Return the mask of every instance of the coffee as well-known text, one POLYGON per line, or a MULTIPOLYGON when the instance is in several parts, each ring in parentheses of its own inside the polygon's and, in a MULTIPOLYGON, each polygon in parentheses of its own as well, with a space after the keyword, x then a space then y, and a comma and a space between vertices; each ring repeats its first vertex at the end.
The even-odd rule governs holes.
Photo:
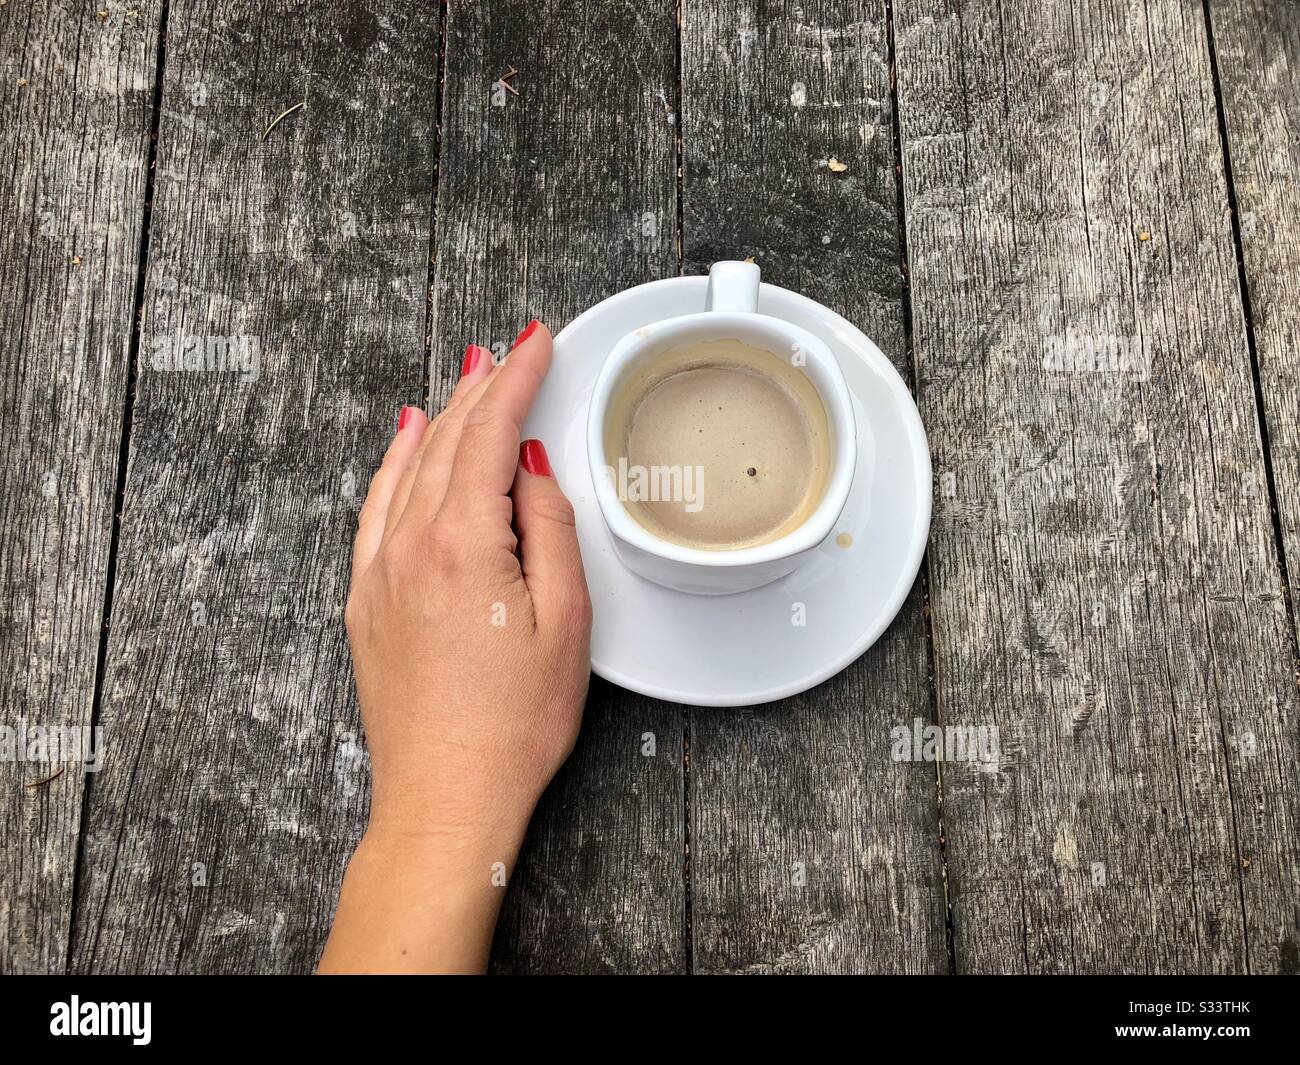
POLYGON ((621 384, 610 404, 604 426, 604 446, 622 502, 632 516, 652 534, 679 545, 706 550, 732 550, 769 543, 797 529, 822 501, 831 465, 830 431, 821 398, 803 370, 773 353, 736 340, 710 340, 667 352, 650 359, 621 384))

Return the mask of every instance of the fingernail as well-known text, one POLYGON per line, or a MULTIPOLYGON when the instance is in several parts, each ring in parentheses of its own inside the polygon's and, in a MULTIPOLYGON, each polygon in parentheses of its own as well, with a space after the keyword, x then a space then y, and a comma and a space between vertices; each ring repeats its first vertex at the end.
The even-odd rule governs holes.
POLYGON ((520 444, 520 463, 525 470, 533 475, 554 476, 544 447, 540 440, 534 439, 527 439, 520 444))
POLYGON ((415 412, 417 408, 409 406, 403 406, 399 415, 398 432, 404 429, 415 412))
POLYGON ((517 347, 530 337, 540 323, 537 319, 533 319, 528 324, 519 334, 512 345, 512 349, 517 347))
POLYGON ((487 349, 471 343, 465 350, 461 371, 462 378, 473 372, 479 365, 484 356, 490 355, 487 349))

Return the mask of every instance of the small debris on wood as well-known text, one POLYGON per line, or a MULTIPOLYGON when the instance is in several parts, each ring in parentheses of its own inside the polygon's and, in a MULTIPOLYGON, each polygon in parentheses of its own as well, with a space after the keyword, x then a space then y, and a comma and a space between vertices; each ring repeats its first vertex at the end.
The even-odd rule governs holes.
POLYGON ((1243 870, 1248 868, 1251 864, 1251 858, 1241 858, 1241 867, 1243 870))
POLYGON ((305 107, 306 102, 305 100, 284 111, 273 119, 264 131, 263 140, 265 141, 271 131, 287 116, 305 107))
POLYGON ((755 263, 756 261, 755 257, 751 255, 742 260, 746 263, 755 263))
POLYGON ((75 255, 71 257, 70 261, 73 266, 80 267, 83 261, 83 257, 80 255, 75 255))
POLYGON ((56 779, 64 773, 66 767, 61 767, 52 774, 39 780, 25 783, 25 788, 35 788, 47 784, 56 779))
POLYGON ((833 157, 827 162, 828 167, 832 172, 841 173, 848 170, 848 165, 833 157))
POLYGON ((17 86, 21 88, 26 86, 30 83, 27 78, 18 78, 17 81, 17 86))
POLYGON ((499 77, 496 81, 505 89, 517 97, 521 95, 514 86, 510 84, 509 80, 518 74, 518 70, 512 64, 508 71, 499 77))
POLYGON ((1144 242, 1150 241, 1151 237, 1150 232, 1143 230, 1138 233, 1138 237, 1139 241, 1144 242))
POLYGON ((107 21, 109 17, 109 12, 106 10, 99 10, 96 15, 97 19, 102 23, 107 21))

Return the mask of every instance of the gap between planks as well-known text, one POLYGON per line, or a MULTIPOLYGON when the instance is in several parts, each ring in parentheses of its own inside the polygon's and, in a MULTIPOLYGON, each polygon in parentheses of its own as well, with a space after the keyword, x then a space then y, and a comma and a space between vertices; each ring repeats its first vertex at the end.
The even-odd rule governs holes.
POLYGON ((1215 97, 1216 117, 1222 150, 1224 175, 1229 207, 1229 216, 1237 267, 1238 283, 1246 340, 1250 361, 1268 497, 1286 613, 1296 652, 1296 673, 1300 678, 1300 641, 1291 590, 1266 411, 1243 244, 1233 173, 1223 92, 1209 0, 1202 0, 1210 67, 1215 97))
MULTIPOLYGON (((907 215, 901 139, 901 116, 897 90, 894 9, 893 0, 885 0, 885 24, 889 71, 888 75, 891 111, 893 153, 896 177, 896 229, 900 262, 904 353, 911 380, 912 395, 919 400, 920 381, 916 368, 913 338, 913 319, 911 301, 909 259, 906 220, 907 215)), ((950 887, 944 820, 942 762, 935 761, 936 821, 935 829, 938 840, 945 922, 945 940, 949 975, 956 975, 955 929, 950 887)), ((942 725, 937 682, 937 663, 930 595, 930 569, 928 551, 916 578, 921 583, 922 625, 925 641, 932 724, 942 725)))
MULTIPOLYGON (((119 451, 112 511, 112 518, 92 701, 90 726, 93 731, 100 719, 116 576, 117 560, 124 505, 143 316, 144 288, 147 274, 163 91, 170 0, 162 0, 157 42, 142 212, 142 222, 133 292, 125 395, 121 420, 119 451)), ((64 973, 70 972, 76 929, 81 918, 79 902, 90 794, 93 784, 93 774, 87 774, 82 794, 74 863, 64 973)))

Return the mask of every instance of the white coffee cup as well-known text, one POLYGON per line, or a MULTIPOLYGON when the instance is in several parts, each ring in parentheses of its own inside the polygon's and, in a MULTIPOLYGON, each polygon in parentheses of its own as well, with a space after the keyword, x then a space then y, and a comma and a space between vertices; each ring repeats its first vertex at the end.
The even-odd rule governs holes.
POLYGON ((728 594, 754 589, 790 573, 831 535, 847 501, 855 470, 857 448, 852 399, 840 368, 828 346, 808 331, 758 311, 760 269, 752 263, 728 261, 712 265, 705 311, 643 326, 622 337, 611 350, 594 384, 587 426, 588 456, 599 505, 619 558, 629 570, 657 583, 679 591, 701 594, 728 594), (822 499, 805 521, 790 533, 765 544, 731 550, 707 550, 680 545, 656 536, 631 515, 619 496, 617 477, 605 450, 605 422, 610 403, 636 368, 668 351, 713 340, 736 340, 773 353, 803 369, 823 402, 830 432, 831 467, 822 499))

